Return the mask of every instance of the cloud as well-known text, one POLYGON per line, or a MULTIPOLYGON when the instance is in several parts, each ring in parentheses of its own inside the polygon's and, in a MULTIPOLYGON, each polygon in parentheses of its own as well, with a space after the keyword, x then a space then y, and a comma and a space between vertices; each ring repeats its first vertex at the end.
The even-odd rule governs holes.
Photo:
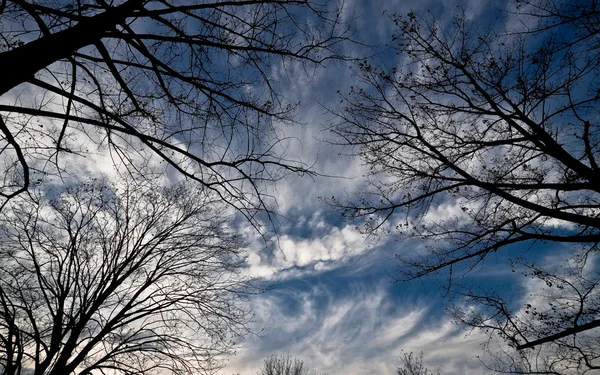
POLYGON ((443 317, 443 312, 437 311, 430 300, 411 297, 403 298, 394 297, 389 286, 384 283, 372 284, 362 282, 354 283, 345 291, 340 293, 335 286, 324 284, 311 285, 307 288, 286 288, 265 294, 254 302, 254 309, 258 326, 265 325, 260 337, 249 337, 244 343, 244 347, 230 362, 222 373, 226 374, 238 372, 243 375, 256 373, 262 364, 262 360, 271 354, 289 353, 303 360, 313 368, 333 375, 342 374, 347 375, 372 373, 390 374, 395 372, 401 351, 424 352, 426 363, 431 369, 438 368, 448 375, 459 374, 479 374, 481 369, 473 354, 479 351, 482 336, 473 335, 465 338, 465 332, 443 317))
POLYGON ((304 275, 328 270, 341 267, 349 260, 356 256, 363 254, 373 245, 367 242, 357 228, 348 224, 336 226, 321 216, 321 212, 317 211, 311 218, 301 218, 292 226, 287 229, 287 233, 272 238, 272 246, 265 247, 263 239, 250 228, 245 231, 246 235, 251 236, 252 243, 248 248, 248 254, 246 260, 249 267, 247 271, 250 276, 268 279, 298 277, 304 275))

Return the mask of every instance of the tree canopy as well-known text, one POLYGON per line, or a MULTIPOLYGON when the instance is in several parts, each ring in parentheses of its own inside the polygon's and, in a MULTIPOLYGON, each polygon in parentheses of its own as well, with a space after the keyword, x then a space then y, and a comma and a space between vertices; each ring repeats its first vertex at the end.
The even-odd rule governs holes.
POLYGON ((255 214, 273 209, 267 186, 289 173, 311 173, 306 163, 286 155, 287 140, 280 127, 294 122, 295 99, 280 94, 290 69, 309 74, 330 59, 340 59, 341 43, 349 38, 349 29, 342 22, 339 4, 297 0, 201 0, 195 1, 127 0, 41 1, 9 0, 0 2, 0 143, 0 244, 0 369, 7 374, 117 373, 132 374, 169 372, 180 374, 213 373, 233 350, 235 336, 246 332, 249 315, 241 298, 258 290, 241 274, 243 241, 234 232, 226 205, 243 214, 251 225, 260 226, 255 214), (90 183, 90 176, 105 178, 90 183))
MULTIPOLYGON (((451 24, 442 23, 431 14, 390 15, 398 30, 389 46, 400 57, 394 66, 371 59, 359 63, 358 81, 348 94, 342 94, 343 108, 335 113, 339 120, 332 127, 337 143, 345 145, 368 166, 369 188, 346 200, 337 198, 334 202, 348 218, 363 220, 367 234, 394 232, 401 236, 425 240, 427 251, 397 251, 402 265, 401 281, 442 273, 447 276, 445 288, 467 298, 458 316, 463 322, 498 335, 519 350, 535 348, 541 354, 554 353, 579 370, 598 368, 597 329, 600 325, 597 263, 600 234, 600 116, 598 5, 595 1, 517 1, 512 11, 503 13, 498 22, 484 25, 464 11, 458 13, 451 24), (461 286, 462 278, 499 252, 508 252, 513 260, 505 266, 542 282, 541 293, 545 302, 528 300, 520 310, 490 290, 461 286), (547 267, 538 259, 527 259, 523 251, 538 243, 561 245, 570 252, 562 266, 547 267)), ((541 366, 533 371, 562 371, 541 366)))
POLYGON ((274 129, 273 122, 293 122, 294 99, 280 96, 277 83, 286 78, 286 71, 291 65, 309 70, 332 58, 339 58, 338 44, 350 35, 340 20, 340 10, 332 3, 322 4, 306 0, 195 1, 186 2, 154 0, 46 2, 16 0, 1 2, 0 69, 6 74, 0 85, 0 133, 7 146, 1 150, 3 177, 0 192, 5 201, 41 182, 79 173, 77 166, 86 155, 99 154, 128 172, 139 175, 167 172, 193 180, 216 193, 226 202, 250 217, 256 209, 265 209, 263 182, 276 180, 287 173, 307 173, 307 166, 298 160, 287 160, 281 134, 274 129))
POLYGON ((36 195, 36 201, 16 196, 0 215, 0 357, 3 374, 63 374, 70 373, 89 374, 110 371, 126 374, 169 372, 175 374, 210 373, 219 368, 224 357, 231 352, 236 335, 245 333, 250 316, 242 301, 244 296, 259 290, 241 275, 243 243, 227 229, 227 218, 217 214, 221 203, 205 192, 182 185, 159 189, 154 185, 131 181, 112 185, 98 180, 56 191, 55 197, 36 195))

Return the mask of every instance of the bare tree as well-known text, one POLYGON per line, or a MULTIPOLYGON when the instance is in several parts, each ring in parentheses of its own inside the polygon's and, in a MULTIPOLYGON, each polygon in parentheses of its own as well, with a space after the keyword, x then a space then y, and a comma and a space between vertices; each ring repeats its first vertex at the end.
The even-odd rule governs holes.
POLYGON ((303 360, 293 357, 289 355, 272 355, 264 360, 264 364, 260 371, 260 375, 319 375, 320 373, 315 370, 310 370, 305 364, 303 360))
POLYGON ((440 372, 435 373, 424 366, 423 361, 423 352, 417 358, 411 351, 410 353, 402 352, 400 359, 402 363, 400 367, 397 368, 397 375, 440 375, 440 372))
POLYGON ((241 241, 229 232, 224 218, 219 215, 213 194, 181 185, 163 189, 136 183, 107 184, 97 181, 71 187, 61 191, 37 196, 37 203, 18 197, 10 201, 0 218, 0 373, 8 375, 28 373, 39 375, 79 373, 152 374, 164 373, 181 374, 213 373, 220 366, 222 357, 231 352, 235 336, 245 332, 249 314, 239 302, 249 293, 258 291, 241 274, 241 241))
POLYGON ((4 146, 1 151, 4 181, 0 187, 0 194, 6 200, 26 190, 33 184, 76 173, 74 157, 97 153, 110 156, 116 164, 125 165, 130 173, 149 174, 153 160, 164 165, 159 172, 174 171, 214 191, 224 200, 251 217, 253 210, 265 208, 263 182, 276 180, 286 173, 306 173, 308 167, 298 160, 286 160, 281 134, 274 130, 273 121, 290 122, 295 104, 279 94, 277 85, 286 78, 290 65, 296 73, 309 70, 338 55, 338 44, 348 37, 340 22, 340 10, 332 3, 322 4, 308 0, 201 0, 184 3, 178 1, 144 0, 55 2, 8 0, 0 3, 0 70, 3 74, 0 90, 0 132, 4 146))
MULTIPOLYGON (((350 219, 364 219, 366 233, 397 229, 401 235, 428 240, 427 252, 418 254, 400 253, 398 257, 404 266, 400 279, 409 280, 446 271, 448 290, 454 289, 461 277, 474 269, 490 256, 510 246, 525 249, 536 243, 563 244, 581 264, 575 274, 561 275, 534 261, 514 259, 514 265, 522 265, 526 273, 561 288, 555 307, 560 311, 531 314, 539 323, 515 322, 516 316, 490 292, 457 291, 483 307, 494 311, 485 316, 497 319, 492 328, 519 350, 560 341, 565 346, 570 339, 573 353, 587 349, 572 342, 589 337, 597 337, 600 324, 600 309, 596 288, 598 277, 591 258, 597 256, 600 237, 600 119, 598 110, 600 102, 599 10, 597 1, 518 1, 514 12, 503 13, 496 24, 481 26, 464 12, 457 15, 449 26, 429 15, 392 15, 400 32, 393 37, 393 47, 401 57, 399 66, 390 67, 370 61, 360 63, 360 82, 344 98, 346 106, 338 115, 341 121, 332 127, 340 143, 350 147, 370 168, 370 189, 356 197, 334 201, 350 219)), ((487 320, 471 321, 474 326, 487 328, 487 320)), ((575 360, 585 362, 588 354, 580 352, 575 360)), ((542 294, 549 299, 555 298, 555 289, 542 294)))
POLYGON ((493 339, 486 343, 486 349, 494 358, 487 367, 499 373, 522 374, 553 374, 570 375, 596 373, 600 368, 600 333, 597 329, 597 318, 600 314, 600 278, 597 255, 581 254, 565 261, 560 265, 542 266, 520 259, 520 268, 516 264, 512 267, 522 269, 524 276, 532 279, 530 289, 525 297, 521 306, 515 305, 496 292, 472 288, 464 288, 454 291, 463 297, 461 302, 448 310, 451 316, 468 326, 484 330, 492 338, 501 337, 509 346, 499 346, 493 339))

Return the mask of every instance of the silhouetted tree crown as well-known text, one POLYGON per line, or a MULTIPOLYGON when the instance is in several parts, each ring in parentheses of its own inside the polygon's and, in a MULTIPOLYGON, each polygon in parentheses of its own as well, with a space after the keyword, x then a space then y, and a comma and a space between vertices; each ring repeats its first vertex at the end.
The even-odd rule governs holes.
POLYGON ((440 372, 435 373, 427 368, 423 363, 424 356, 422 352, 418 357, 411 352, 409 353, 404 352, 400 355, 401 365, 397 369, 397 375, 440 375, 440 372))
POLYGON ((274 354, 265 359, 263 365, 260 370, 260 375, 325 375, 327 374, 322 374, 315 370, 311 370, 305 363, 303 360, 294 357, 288 354, 286 355, 278 355, 274 354))
POLYGON ((221 359, 231 353, 236 335, 246 333, 250 316, 242 303, 244 296, 259 290, 241 275, 243 243, 228 229, 227 219, 217 212, 222 203, 207 193, 182 185, 160 189, 153 184, 131 181, 111 184, 93 181, 54 192, 55 198, 48 198, 36 193, 33 201, 22 195, 13 199, 0 214, 0 367, 2 374, 88 374, 114 372, 124 374, 187 374, 210 373, 222 365, 221 359))
POLYGON ((399 251, 397 256, 403 265, 399 280, 411 280, 442 272, 447 276, 446 288, 466 298, 468 304, 457 305, 459 320, 499 336, 519 350, 534 349, 538 355, 550 354, 553 359, 528 370, 537 373, 568 373, 599 368, 598 333, 600 322, 597 262, 600 237, 600 115, 600 55, 599 11, 597 1, 532 0, 512 2, 495 23, 483 25, 467 11, 460 12, 449 25, 429 14, 391 15, 398 29, 390 45, 400 58, 396 66, 371 60, 360 62, 358 81, 348 94, 342 94, 343 108, 336 112, 340 120, 332 126, 336 143, 345 145, 351 154, 359 155, 368 167, 368 189, 346 200, 337 198, 333 203, 350 219, 363 219, 365 232, 374 235, 396 231, 400 236, 424 239, 428 245, 425 252, 399 251), (513 268, 540 282, 541 301, 533 298, 519 311, 491 291, 460 286, 462 278, 496 253, 510 249, 526 249, 537 243, 562 245, 571 252, 567 262, 548 270, 542 262, 516 255, 512 260, 513 268))
POLYGON ((347 39, 348 30, 340 21, 340 10, 333 2, 319 3, 308 0, 201 0, 188 2, 148 0, 54 2, 10 0, 0 3, 0 70, 4 73, 0 85, 0 135, 7 146, 1 150, 3 177, 0 192, 5 201, 28 189, 32 185, 79 172, 75 167, 82 157, 95 153, 111 158, 114 163, 138 175, 175 172, 212 190, 228 203, 252 218, 255 210, 266 209, 264 183, 279 179, 287 173, 306 173, 308 167, 297 159, 287 161, 281 136, 272 124, 291 122, 295 103, 282 96, 278 88, 290 67, 299 72, 312 69, 329 59, 338 58, 339 43, 347 39))

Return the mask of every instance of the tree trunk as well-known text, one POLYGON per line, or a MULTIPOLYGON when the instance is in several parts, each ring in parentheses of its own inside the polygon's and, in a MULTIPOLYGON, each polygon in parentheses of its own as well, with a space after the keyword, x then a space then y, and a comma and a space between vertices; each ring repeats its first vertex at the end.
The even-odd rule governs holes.
POLYGON ((85 19, 74 26, 50 35, 44 36, 12 50, 0 53, 0 71, 3 75, 0 81, 0 96, 8 91, 33 77, 35 73, 62 59, 66 58, 85 46, 95 44, 109 31, 132 15, 134 11, 142 7, 145 0, 130 0, 118 6, 101 13, 85 19))

